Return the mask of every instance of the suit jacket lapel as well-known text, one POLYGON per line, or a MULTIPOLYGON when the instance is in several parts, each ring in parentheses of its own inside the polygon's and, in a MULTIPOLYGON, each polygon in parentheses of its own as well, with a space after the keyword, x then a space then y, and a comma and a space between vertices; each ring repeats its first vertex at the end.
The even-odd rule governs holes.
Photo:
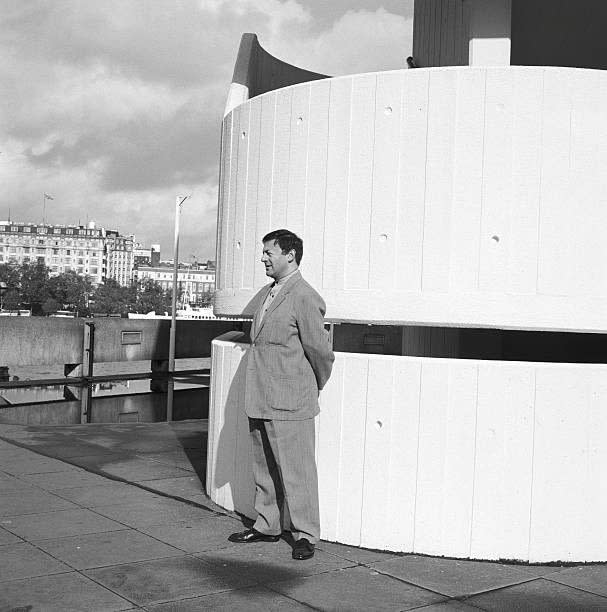
POLYGON ((263 297, 259 303, 259 305, 254 314, 251 331, 251 335, 253 340, 255 339, 259 331, 260 327, 259 319, 266 299, 268 295, 272 288, 272 284, 268 285, 263 297))
POLYGON ((263 307, 263 302, 255 316, 255 326, 254 339, 258 336, 268 318, 275 309, 281 304, 298 281, 302 278, 301 274, 298 270, 286 283, 282 288, 274 300, 273 300, 261 322, 259 322, 259 317, 261 314, 261 310, 263 307))

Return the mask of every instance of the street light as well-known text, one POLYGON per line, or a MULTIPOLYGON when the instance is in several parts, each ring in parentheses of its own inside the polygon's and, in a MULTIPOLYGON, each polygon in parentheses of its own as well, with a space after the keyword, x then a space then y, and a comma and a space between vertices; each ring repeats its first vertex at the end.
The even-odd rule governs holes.
POLYGON ((169 361, 168 365, 169 375, 167 393, 167 422, 172 421, 173 411, 173 402, 174 380, 173 375, 175 360, 176 315, 178 268, 179 232, 179 224, 182 204, 192 195, 176 197, 175 214, 174 258, 172 292, 172 306, 170 334, 169 349, 169 361))

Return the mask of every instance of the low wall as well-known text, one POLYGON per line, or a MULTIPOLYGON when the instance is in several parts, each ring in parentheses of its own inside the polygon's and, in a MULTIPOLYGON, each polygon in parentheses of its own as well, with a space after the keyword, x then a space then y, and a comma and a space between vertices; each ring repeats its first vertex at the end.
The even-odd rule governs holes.
MULTIPOLYGON (((607 365, 597 365, 443 359, 337 353, 333 374, 321 397, 321 411, 317 423, 317 454, 321 515, 321 538, 371 548, 465 558, 533 561, 607 561, 607 532, 602 525, 607 514, 607 486, 603 471, 607 461, 607 365)), ((209 426, 207 492, 218 505, 254 517, 247 419, 241 412, 243 388, 240 362, 247 349, 233 332, 213 341, 209 426)))
MULTIPOLYGON (((37 317, 0 317, 0 366, 41 365, 83 363, 84 328, 86 319, 68 319, 37 317)), ((93 320, 95 328, 94 362, 111 362, 168 359, 170 328, 170 320, 147 320, 106 318, 93 320)), ((242 323, 235 321, 199 321, 177 320, 175 353, 176 358, 201 358, 210 356, 212 339, 228 331, 241 328, 242 323)))

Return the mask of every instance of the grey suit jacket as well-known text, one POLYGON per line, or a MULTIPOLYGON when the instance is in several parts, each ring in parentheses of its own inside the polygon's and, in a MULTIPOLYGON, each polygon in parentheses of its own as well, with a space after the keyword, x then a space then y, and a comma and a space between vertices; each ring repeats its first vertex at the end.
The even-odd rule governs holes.
POLYGON ((281 289, 264 316, 263 320, 259 323, 259 310, 271 286, 267 285, 256 296, 258 306, 251 331, 251 345, 246 357, 244 409, 247 415, 252 418, 283 420, 300 420, 314 417, 319 411, 318 394, 330 377, 334 357, 324 325, 325 304, 322 298, 302 277, 300 272, 296 272, 281 289))

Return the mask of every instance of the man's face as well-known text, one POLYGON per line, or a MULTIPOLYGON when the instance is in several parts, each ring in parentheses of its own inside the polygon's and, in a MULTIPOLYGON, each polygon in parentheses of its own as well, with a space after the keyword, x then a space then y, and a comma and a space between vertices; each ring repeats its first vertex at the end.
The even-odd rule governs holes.
POLYGON ((263 251, 261 261, 265 264, 266 275, 277 280, 287 275, 290 271, 291 264, 293 260, 293 253, 291 252, 284 254, 279 246, 278 242, 272 240, 263 243, 263 251))

